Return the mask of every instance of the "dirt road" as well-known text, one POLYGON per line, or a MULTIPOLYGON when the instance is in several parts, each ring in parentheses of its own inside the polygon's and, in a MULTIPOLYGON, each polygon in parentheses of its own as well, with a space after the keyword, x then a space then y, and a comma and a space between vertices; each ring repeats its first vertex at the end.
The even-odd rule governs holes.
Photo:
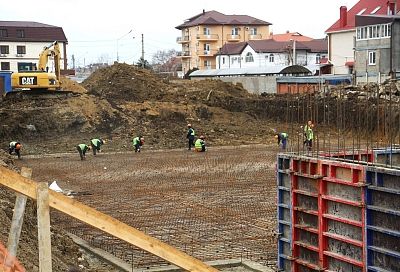
MULTIPOLYGON (((275 236, 276 216, 276 187, 274 169, 277 151, 275 147, 260 146, 244 146, 233 148, 214 148, 205 153, 198 153, 185 150, 169 150, 149 151, 144 149, 142 153, 107 153, 107 146, 104 147, 105 152, 97 155, 88 154, 86 161, 80 161, 78 154, 67 154, 35 158, 26 157, 17 164, 33 168, 33 179, 49 182, 56 180, 61 188, 72 190, 81 194, 75 197, 80 201, 166 242, 204 261, 238 258, 247 258, 263 264, 273 266, 276 258, 276 240, 275 236)), ((137 267, 147 267, 166 264, 161 260, 78 222, 73 221, 54 212, 52 216, 52 224, 60 226, 90 242, 94 246, 103 248, 137 267)))

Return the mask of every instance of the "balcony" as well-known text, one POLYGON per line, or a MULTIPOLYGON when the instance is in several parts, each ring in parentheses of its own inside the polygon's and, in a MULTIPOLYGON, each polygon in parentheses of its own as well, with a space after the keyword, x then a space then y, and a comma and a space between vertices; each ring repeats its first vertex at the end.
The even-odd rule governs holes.
POLYGON ((248 40, 260 40, 262 39, 262 35, 260 34, 249 34, 248 36, 248 40))
POLYGON ((218 34, 198 34, 197 36, 197 40, 200 41, 218 41, 219 39, 219 38, 218 34))
POLYGON ((176 43, 182 44, 191 42, 190 41, 189 36, 183 36, 181 37, 177 37, 176 41, 178 42, 176 43))
POLYGON ((238 35, 228 34, 227 37, 227 41, 234 42, 240 41, 241 39, 240 35, 238 35))
POLYGON ((211 57, 215 56, 218 52, 218 50, 214 49, 206 50, 202 49, 204 50, 199 50, 197 51, 197 55, 200 57, 211 57))
POLYGON ((205 70, 216 69, 216 65, 205 65, 207 66, 203 65, 201 65, 197 68, 199 68, 199 70, 205 70))
POLYGON ((177 57, 182 58, 190 58, 191 56, 191 52, 189 51, 181 51, 183 52, 178 52, 177 55, 177 57))

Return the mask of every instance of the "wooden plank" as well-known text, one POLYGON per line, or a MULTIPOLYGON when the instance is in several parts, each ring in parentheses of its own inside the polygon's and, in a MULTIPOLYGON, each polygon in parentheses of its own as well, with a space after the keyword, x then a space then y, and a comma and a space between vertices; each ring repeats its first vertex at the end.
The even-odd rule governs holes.
MULTIPOLYGON (((50 207, 54 208, 77 219, 116 237, 159 257, 188 271, 218 271, 218 270, 190 256, 185 253, 146 234, 128 225, 83 204, 75 200, 50 190, 49 193, 49 203, 50 207)), ((0 184, 1 184, 13 190, 21 193, 31 198, 36 199, 36 193, 37 183, 3 167, 0 167, 0 184)))
POLYGON ((37 208, 38 230, 38 238, 39 260, 39 272, 52 272, 51 244, 50 221, 49 193, 48 184, 45 182, 40 182, 37 187, 37 208))
MULTIPOLYGON (((27 200, 27 196, 23 195, 19 193, 16 193, 16 198, 11 226, 9 234, 7 248, 10 255, 15 257, 17 254, 18 245, 23 223, 23 219, 27 200)), ((32 169, 24 167, 22 167, 21 172, 22 177, 31 178, 32 173, 32 169)))

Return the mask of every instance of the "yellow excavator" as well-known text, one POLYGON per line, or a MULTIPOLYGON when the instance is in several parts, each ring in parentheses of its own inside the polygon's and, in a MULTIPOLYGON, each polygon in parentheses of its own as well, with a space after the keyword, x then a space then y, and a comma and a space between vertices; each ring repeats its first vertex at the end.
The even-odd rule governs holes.
POLYGON ((11 75, 11 84, 13 90, 32 90, 53 91, 57 91, 61 89, 60 72, 60 59, 61 59, 59 43, 56 41, 49 45, 50 46, 45 46, 39 56, 38 70, 18 72, 11 75), (49 57, 53 57, 54 61, 54 69, 55 73, 49 73, 47 65, 49 60, 49 57))

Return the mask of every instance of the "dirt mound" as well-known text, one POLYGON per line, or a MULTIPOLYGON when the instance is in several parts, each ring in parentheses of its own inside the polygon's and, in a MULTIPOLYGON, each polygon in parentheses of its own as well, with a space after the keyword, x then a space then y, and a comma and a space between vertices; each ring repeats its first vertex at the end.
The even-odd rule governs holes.
POLYGON ((83 86, 76 82, 72 80, 67 77, 63 76, 61 76, 62 88, 67 91, 71 91, 75 93, 81 93, 81 94, 89 92, 83 87, 83 86))
POLYGON ((114 64, 114 65, 97 70, 83 82, 83 86, 92 94, 109 99, 113 99, 142 102, 148 99, 158 99, 162 97, 163 91, 168 87, 161 80, 148 70, 139 68, 126 64, 114 64))

